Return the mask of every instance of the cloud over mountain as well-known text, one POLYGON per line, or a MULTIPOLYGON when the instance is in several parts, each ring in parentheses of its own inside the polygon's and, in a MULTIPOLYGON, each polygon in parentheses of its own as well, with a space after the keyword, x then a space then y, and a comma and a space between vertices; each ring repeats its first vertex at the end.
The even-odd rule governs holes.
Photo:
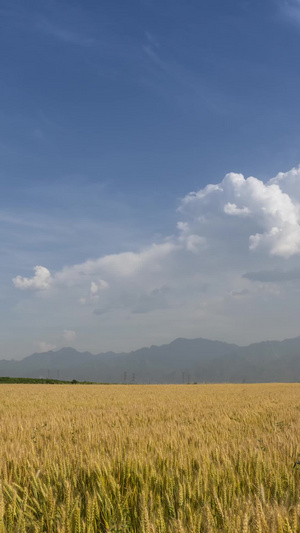
MULTIPOLYGON (((17 289, 29 289, 49 294, 47 304, 51 310, 67 313, 79 321, 79 317, 91 313, 99 317, 109 314, 111 321, 118 321, 121 313, 129 313, 131 317, 152 313, 154 322, 164 320, 169 321, 173 315, 186 326, 193 316, 206 324, 212 320, 216 322, 226 315, 226 321, 234 320, 239 307, 247 315, 252 317, 254 309, 260 306, 267 314, 271 300, 285 298, 281 282, 288 278, 296 280, 300 249, 300 168, 279 175, 266 182, 254 177, 245 178, 242 174, 229 173, 218 184, 209 184, 204 188, 186 195, 179 204, 177 232, 134 252, 130 251, 107 255, 65 267, 52 273, 46 267, 36 266, 33 278, 27 278, 19 275, 12 280, 17 289)), ((36 298, 36 307, 41 306, 41 298, 36 298)), ((294 308, 294 297, 291 293, 290 305, 294 308)))

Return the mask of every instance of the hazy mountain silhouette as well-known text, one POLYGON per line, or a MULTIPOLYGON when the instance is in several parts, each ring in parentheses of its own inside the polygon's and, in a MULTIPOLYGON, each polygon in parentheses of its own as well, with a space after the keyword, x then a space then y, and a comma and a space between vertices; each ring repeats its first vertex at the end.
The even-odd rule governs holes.
POLYGON ((0 360, 0 375, 14 377, 47 377, 65 380, 83 380, 105 382, 168 383, 197 382, 266 382, 277 381, 292 382, 300 380, 300 337, 281 341, 267 341, 243 347, 228 343, 203 339, 189 339, 179 338, 168 344, 141 349, 127 353, 118 354, 113 352, 101 353, 95 356, 89 352, 79 352, 72 348, 64 348, 60 350, 33 354, 20 361, 0 360))

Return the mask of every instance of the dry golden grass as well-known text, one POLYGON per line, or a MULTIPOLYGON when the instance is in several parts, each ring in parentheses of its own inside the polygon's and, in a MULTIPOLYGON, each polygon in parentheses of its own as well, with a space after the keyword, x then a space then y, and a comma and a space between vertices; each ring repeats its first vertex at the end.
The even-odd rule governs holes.
POLYGON ((262 385, 103 386, 0 385, 0 532, 75 532, 111 532, 166 533, 170 532, 209 533, 216 531, 235 533, 295 533, 300 531, 300 470, 293 466, 300 450, 300 384, 268 384, 262 385))

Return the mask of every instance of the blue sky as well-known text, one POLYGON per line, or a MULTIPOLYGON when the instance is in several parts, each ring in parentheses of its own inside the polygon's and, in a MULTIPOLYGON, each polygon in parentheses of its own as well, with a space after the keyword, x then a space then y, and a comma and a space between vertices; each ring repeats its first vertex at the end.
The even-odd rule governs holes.
POLYGON ((300 73, 298 63, 300 40, 300 2, 285 0, 184 1, 178 0, 87 1, 2 1, 0 9, 1 74, 0 79, 0 135, 1 175, 0 232, 1 243, 0 300, 2 356, 18 358, 33 351, 72 342, 75 347, 96 352, 108 349, 125 350, 153 343, 167 342, 176 336, 202 336, 240 342, 297 335, 295 280, 264 282, 260 289, 247 272, 283 272, 290 279, 298 268, 298 207, 297 179, 287 171, 300 164, 300 73), (203 190, 208 184, 220 184, 228 172, 256 177, 266 204, 275 186, 269 180, 280 172, 288 172, 283 180, 277 178, 276 185, 281 191, 280 221, 274 221, 274 209, 261 203, 257 192, 237 192, 234 179, 220 186, 225 195, 222 210, 226 215, 221 225, 215 221, 220 206, 206 190, 199 205, 185 200, 190 192, 203 190), (43 266, 51 276, 42 282, 30 283, 36 266, 43 266), (283 233, 290 247, 284 250, 279 238, 270 245, 272 227, 283 233), (113 256, 125 270, 105 271, 113 256), (132 258, 143 264, 129 273, 126 265, 132 258), (296 208, 293 221, 283 211, 296 208), (196 225, 206 212, 206 227, 196 225), (273 316, 276 305, 287 310, 273 316), (239 307, 230 300, 239 292, 239 307), (88 261, 94 261, 92 271, 85 270, 88 261), (234 325, 243 310, 237 334, 234 325), (238 250, 231 250, 231 241, 239 243, 238 250), (268 210, 271 221, 260 216, 268 210), (244 205, 236 201, 246 193, 244 205), (79 277, 77 265, 85 265, 79 277), (265 290, 265 305, 260 301, 265 290), (292 200, 287 206, 285 194, 292 200), (264 245, 264 253, 255 250, 264 245), (263 183, 272 189, 262 190, 263 183))

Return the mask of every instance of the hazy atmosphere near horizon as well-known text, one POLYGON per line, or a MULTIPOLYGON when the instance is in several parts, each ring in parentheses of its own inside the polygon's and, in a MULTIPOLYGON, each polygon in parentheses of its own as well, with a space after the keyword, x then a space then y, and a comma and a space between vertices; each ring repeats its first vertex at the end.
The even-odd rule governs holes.
POLYGON ((1 164, 0 229, 1 238, 0 301, 1 358, 21 359, 29 354, 67 346, 96 353, 107 351, 127 351, 150 345, 166 343, 178 337, 216 339, 240 344, 299 336, 300 289, 300 77, 299 60, 300 38, 300 0, 203 0, 164 0, 40 1, 2 0, 0 10, 1 73, 0 78, 0 142, 1 164))

